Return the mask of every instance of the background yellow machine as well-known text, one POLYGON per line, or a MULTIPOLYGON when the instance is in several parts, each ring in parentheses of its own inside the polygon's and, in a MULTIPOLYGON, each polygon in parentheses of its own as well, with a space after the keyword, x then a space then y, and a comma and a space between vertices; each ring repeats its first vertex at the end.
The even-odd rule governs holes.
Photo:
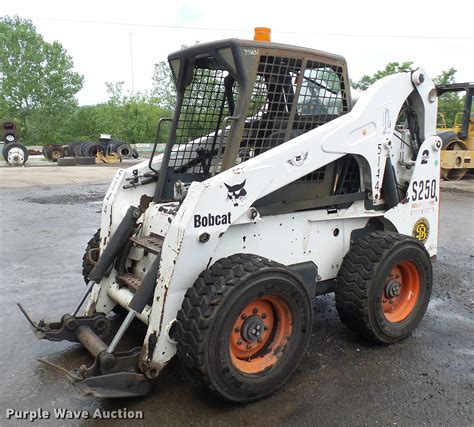
POLYGON ((453 93, 464 92, 464 97, 462 109, 452 109, 444 110, 440 109, 438 113, 438 135, 442 140, 441 165, 441 175, 444 180, 457 180, 462 179, 469 170, 474 168, 474 114, 473 109, 474 83, 470 83, 461 83, 441 85, 437 86, 438 95, 442 100, 444 96, 448 96, 453 93))

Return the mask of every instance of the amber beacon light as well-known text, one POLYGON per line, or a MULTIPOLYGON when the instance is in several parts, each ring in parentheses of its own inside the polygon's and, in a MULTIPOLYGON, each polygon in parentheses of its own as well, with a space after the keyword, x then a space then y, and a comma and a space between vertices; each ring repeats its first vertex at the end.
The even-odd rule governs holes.
POLYGON ((261 41, 270 42, 271 40, 271 29, 267 27, 256 27, 254 31, 254 40, 257 41, 261 41))

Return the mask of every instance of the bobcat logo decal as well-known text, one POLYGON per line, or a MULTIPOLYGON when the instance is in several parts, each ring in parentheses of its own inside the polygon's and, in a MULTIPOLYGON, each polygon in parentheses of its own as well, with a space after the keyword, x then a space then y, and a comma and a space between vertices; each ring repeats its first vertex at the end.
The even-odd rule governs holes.
POLYGON ((239 202, 244 202, 246 198, 245 197, 247 193, 244 187, 245 186, 246 180, 245 180, 240 184, 239 184, 231 186, 227 184, 224 185, 226 186, 228 191, 227 196, 227 200, 232 202, 234 207, 239 206, 239 202))

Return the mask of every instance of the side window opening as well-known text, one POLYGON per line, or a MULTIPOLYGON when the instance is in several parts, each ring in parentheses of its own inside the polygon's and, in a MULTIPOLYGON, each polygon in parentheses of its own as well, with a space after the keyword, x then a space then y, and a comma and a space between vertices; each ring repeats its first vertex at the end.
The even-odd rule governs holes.
POLYGON ((318 169, 257 201, 254 205, 262 215, 270 215, 290 212, 337 207, 348 207, 354 200, 365 198, 365 193, 361 193, 361 185, 360 168, 355 158, 349 154, 340 159, 318 169))

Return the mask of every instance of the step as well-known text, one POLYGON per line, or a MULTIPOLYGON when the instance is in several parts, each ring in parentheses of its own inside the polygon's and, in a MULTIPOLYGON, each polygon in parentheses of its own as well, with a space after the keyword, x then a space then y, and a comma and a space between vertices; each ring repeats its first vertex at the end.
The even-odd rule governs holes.
POLYGON ((141 284, 141 279, 133 274, 131 273, 126 273, 128 274, 121 275, 116 277, 116 281, 121 285, 128 287, 131 291, 136 292, 140 286, 141 284))
POLYGON ((152 233, 148 236, 140 237, 133 236, 128 239, 137 245, 137 246, 142 247, 148 252, 156 255, 160 255, 163 245, 164 237, 152 233))

